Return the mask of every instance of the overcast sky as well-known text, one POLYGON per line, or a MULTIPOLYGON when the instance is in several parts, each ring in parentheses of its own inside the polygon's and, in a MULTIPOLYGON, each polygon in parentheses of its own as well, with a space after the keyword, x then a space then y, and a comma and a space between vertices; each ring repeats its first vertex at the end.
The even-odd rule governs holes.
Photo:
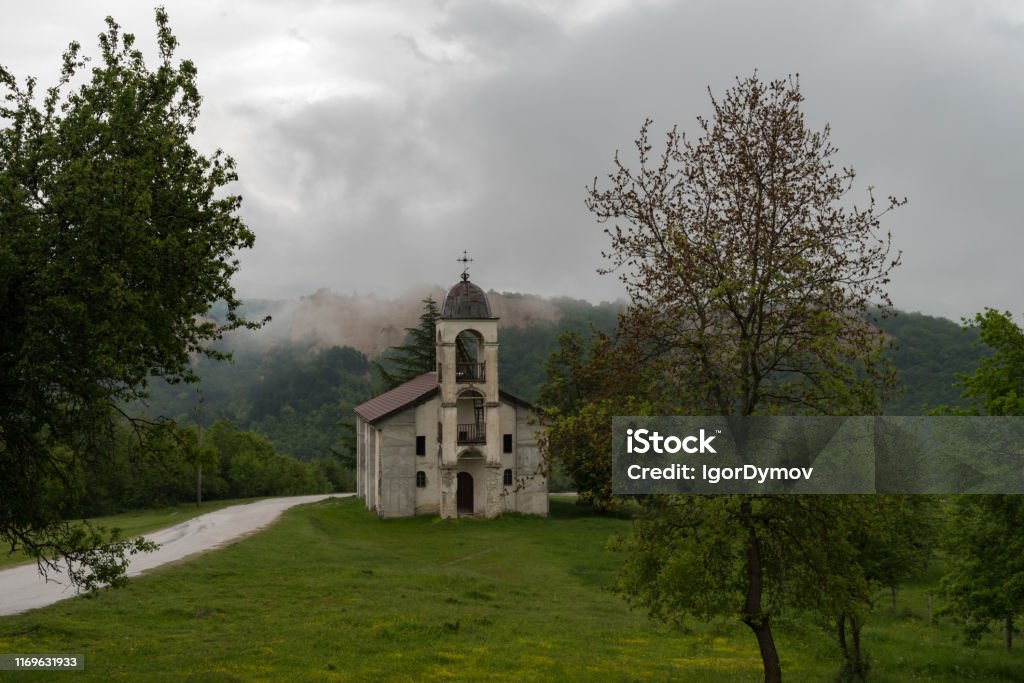
MULTIPOLYGON (((1024 313, 1024 224, 1021 219, 1024 181, 1024 3, 1013 0, 741 1, 666 2, 632 0, 243 2, 169 0, 166 5, 183 56, 197 63, 204 108, 196 144, 204 152, 221 146, 238 160, 244 216, 258 238, 235 282, 243 296, 282 298, 308 294, 319 289, 394 297, 427 284, 449 286, 461 271, 455 260, 465 248, 473 258, 472 279, 485 288, 602 300, 623 295, 615 277, 596 274, 607 239, 584 205, 585 185, 609 172, 614 151, 628 149, 645 117, 652 117, 658 136, 674 124, 695 133, 695 116, 708 113, 707 86, 719 93, 756 68, 765 79, 799 72, 809 123, 818 128, 830 122, 840 162, 856 167, 862 186, 875 185, 877 195, 907 195, 910 204, 884 219, 905 259, 890 287, 896 307, 957 318, 989 306, 1024 313)), ((63 47, 77 39, 93 55, 105 14, 113 15, 153 55, 153 8, 136 1, 44 2, 6 4, 0 24, 0 62, 18 76, 36 75, 44 86, 54 83, 63 47)))

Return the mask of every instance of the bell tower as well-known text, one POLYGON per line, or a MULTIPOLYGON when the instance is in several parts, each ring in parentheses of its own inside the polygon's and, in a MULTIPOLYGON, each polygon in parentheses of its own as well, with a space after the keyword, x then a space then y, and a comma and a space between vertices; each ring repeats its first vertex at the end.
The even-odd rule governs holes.
POLYGON ((462 278, 449 289, 444 299, 440 318, 437 322, 436 359, 440 393, 439 438, 441 445, 441 517, 453 517, 463 514, 493 516, 500 513, 497 492, 501 489, 500 421, 498 375, 498 318, 493 316, 485 292, 470 280, 468 266, 472 261, 465 252, 459 262, 463 264, 462 278))

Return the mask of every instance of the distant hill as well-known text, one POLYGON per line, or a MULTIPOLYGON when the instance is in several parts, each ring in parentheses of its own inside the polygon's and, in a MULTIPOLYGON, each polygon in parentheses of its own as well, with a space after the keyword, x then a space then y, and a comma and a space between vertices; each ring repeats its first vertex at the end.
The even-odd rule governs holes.
POLYGON ((915 313, 901 313, 882 321, 880 327, 892 338, 894 346, 889 355, 896 368, 898 380, 903 392, 887 401, 884 412, 891 415, 919 415, 927 408, 942 405, 963 406, 959 389, 955 384, 958 375, 972 373, 986 352, 980 344, 977 332, 973 330, 963 330, 960 325, 944 318, 915 313))
MULTIPOLYGON (((441 292, 428 292, 397 302, 372 297, 344 296, 322 291, 296 301, 247 301, 243 312, 253 320, 269 314, 275 318, 263 331, 234 333, 225 339, 222 347, 235 353, 233 363, 215 363, 202 358, 195 360, 202 382, 197 385, 170 385, 158 380, 151 388, 151 398, 138 411, 193 423, 198 417, 207 425, 220 418, 227 418, 242 428, 257 431, 268 437, 280 451, 308 461, 347 449, 353 406, 371 397, 377 390, 369 362, 384 350, 403 341, 405 328, 417 325, 421 299, 430 294, 439 299, 441 292), (200 409, 197 390, 203 395, 200 409)), ((561 333, 570 330, 587 335, 591 329, 613 332, 622 303, 594 303, 566 298, 545 299, 531 295, 490 292, 491 305, 502 320, 500 335, 500 364, 503 389, 532 402, 545 379, 543 365, 561 333)), ((903 312, 880 323, 895 345, 889 353, 904 390, 885 404, 887 414, 920 414, 927 406, 961 405, 958 388, 954 386, 957 373, 971 373, 984 352, 977 344, 977 333, 963 331, 951 320, 921 314, 903 312)), ((224 315, 215 308, 210 315, 224 315)))

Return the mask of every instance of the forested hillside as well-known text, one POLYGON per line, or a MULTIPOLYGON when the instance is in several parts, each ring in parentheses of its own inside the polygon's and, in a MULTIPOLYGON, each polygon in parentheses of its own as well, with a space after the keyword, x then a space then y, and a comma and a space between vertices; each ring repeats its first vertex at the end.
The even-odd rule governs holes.
POLYGON ((892 415, 916 415, 928 408, 941 405, 963 406, 960 390, 955 384, 957 376, 972 373, 980 360, 988 352, 980 345, 977 329, 965 329, 948 319, 916 313, 900 313, 884 321, 882 327, 893 340, 890 356, 897 370, 898 379, 903 391, 886 402, 886 413, 892 415))
MULTIPOLYGON (((352 408, 380 390, 370 363, 376 358, 357 348, 332 343, 331 335, 306 323, 301 338, 291 330, 245 333, 228 338, 223 345, 234 353, 233 363, 217 363, 204 358, 195 360, 202 382, 197 385, 154 383, 144 411, 147 415, 169 417, 188 424, 200 420, 207 425, 224 418, 241 428, 264 434, 280 452, 305 460, 332 458, 351 449, 352 408)), ((884 330, 894 340, 890 354, 903 389, 886 403, 887 414, 917 414, 929 406, 962 404, 955 375, 972 372, 982 354, 975 331, 964 331, 951 320, 915 313, 902 313, 881 322, 884 330)), ((530 401, 534 400, 544 380, 544 363, 563 331, 575 331, 587 336, 591 329, 613 331, 619 305, 561 298, 546 300, 520 294, 491 294, 508 311, 543 310, 545 314, 503 321, 500 334, 500 363, 503 389, 530 401)), ((344 332, 345 339, 374 340, 383 335, 400 340, 399 331, 416 323, 414 306, 394 306, 410 319, 397 319, 385 328, 380 326, 380 316, 372 320, 353 318, 353 329, 344 332)), ((252 317, 288 310, 285 302, 250 301, 245 313, 252 317)), ((359 309, 351 298, 334 297, 351 310, 359 309)), ((318 314, 323 315, 324 293, 317 293, 318 314)), ((336 336, 342 323, 334 321, 331 330, 336 336)), ((290 321, 309 315, 291 313, 290 321)), ((386 304, 375 300, 378 310, 386 304)))

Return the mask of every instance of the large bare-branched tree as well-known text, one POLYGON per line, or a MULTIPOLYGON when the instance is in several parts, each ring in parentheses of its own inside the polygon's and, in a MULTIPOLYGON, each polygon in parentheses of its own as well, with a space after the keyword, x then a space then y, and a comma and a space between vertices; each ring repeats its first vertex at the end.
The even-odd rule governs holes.
POLYGON ((809 129, 800 108, 803 98, 796 78, 763 83, 756 75, 738 82, 719 100, 712 95, 713 118, 697 118, 703 134, 693 143, 672 128, 660 155, 653 155, 646 121, 636 142, 640 168, 631 171, 617 154, 609 188, 599 188, 595 178, 587 204, 600 221, 612 222, 608 272, 617 270, 632 299, 627 328, 661 357, 679 395, 704 412, 737 416, 769 412, 830 414, 862 412, 877 407, 878 387, 889 379, 879 354, 885 343, 880 331, 864 322, 869 310, 885 316, 891 303, 884 287, 900 255, 892 253, 889 234, 880 229, 879 216, 904 202, 891 196, 880 209, 869 187, 862 206, 843 204, 854 185, 854 169, 835 167, 828 126, 819 132, 809 129))
MULTIPOLYGON (((698 119, 702 134, 692 142, 672 128, 660 153, 655 153, 648 137, 651 121, 645 122, 636 143, 639 166, 633 169, 617 155, 608 186, 591 185, 587 205, 600 221, 611 223, 607 272, 618 272, 632 300, 619 329, 645 356, 680 412, 717 415, 794 414, 844 415, 875 412, 892 377, 882 355, 886 339, 869 321, 872 315, 888 315, 891 303, 884 287, 898 261, 879 217, 906 201, 891 197, 880 205, 869 188, 860 206, 848 200, 856 178, 852 168, 836 166, 828 127, 815 132, 806 124, 797 77, 765 83, 756 75, 736 81, 720 100, 711 94, 712 117, 698 119)), ((623 545, 630 555, 619 584, 628 598, 662 617, 737 615, 755 633, 768 682, 781 680, 781 668, 772 630, 772 618, 785 604, 817 608, 834 615, 849 613, 868 597, 871 581, 850 534, 855 526, 868 533, 869 510, 852 501, 759 495, 755 496, 656 496, 646 503, 646 514, 623 545)))

